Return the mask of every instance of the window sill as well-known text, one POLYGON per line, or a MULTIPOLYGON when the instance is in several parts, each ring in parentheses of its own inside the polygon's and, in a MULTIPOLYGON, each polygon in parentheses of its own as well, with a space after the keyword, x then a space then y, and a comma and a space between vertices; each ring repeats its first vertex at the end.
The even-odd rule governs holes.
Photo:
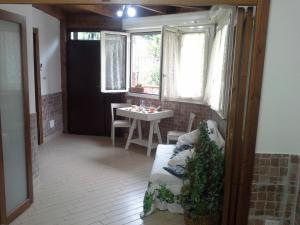
POLYGON ((210 107, 210 106, 199 100, 187 99, 162 99, 162 101, 178 102, 190 104, 195 104, 204 106, 209 107, 210 107))
POLYGON ((213 109, 211 110, 214 111, 222 120, 226 121, 227 119, 227 118, 223 116, 223 114, 219 111, 217 111, 213 109))
POLYGON ((144 94, 140 93, 135 93, 129 92, 128 91, 127 96, 134 97, 144 98, 151 99, 160 100, 159 95, 144 94))

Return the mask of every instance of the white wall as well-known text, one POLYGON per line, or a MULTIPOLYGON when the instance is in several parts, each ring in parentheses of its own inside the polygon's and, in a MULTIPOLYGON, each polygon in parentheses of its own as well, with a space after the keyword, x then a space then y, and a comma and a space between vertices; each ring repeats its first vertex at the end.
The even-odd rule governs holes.
POLYGON ((40 63, 42 64, 41 75, 41 91, 42 95, 54 93, 61 92, 61 75, 60 42, 60 21, 57 19, 42 12, 42 11, 32 8, 32 26, 39 29, 39 36, 40 58, 40 63))
POLYGON ((43 68, 41 72, 41 89, 42 95, 59 92, 61 91, 60 51, 60 24, 59 20, 44 13, 34 8, 30 5, 18 4, 20 5, 12 4, 0 4, 0 9, 15 13, 26 17, 27 35, 28 74, 29 82, 30 113, 36 113, 35 102, 34 75, 33 47, 33 27, 39 28, 40 42, 40 60, 43 65, 43 68))
POLYGON ((300 154, 300 23, 300 0, 286 0, 283 4, 282 0, 271 0, 268 34, 263 83, 260 111, 256 151, 262 153, 295 153, 300 154))

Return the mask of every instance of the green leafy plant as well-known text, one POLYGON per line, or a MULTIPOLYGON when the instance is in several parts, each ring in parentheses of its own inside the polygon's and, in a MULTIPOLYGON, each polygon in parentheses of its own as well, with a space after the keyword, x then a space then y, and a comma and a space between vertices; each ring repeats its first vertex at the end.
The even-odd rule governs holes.
POLYGON ((167 190, 166 185, 160 185, 160 188, 158 190, 158 194, 157 198, 162 201, 167 203, 171 204, 175 202, 175 197, 173 193, 168 189, 167 190))
POLYGON ((142 88, 143 87, 142 84, 138 83, 135 87, 136 88, 142 88))
POLYGON ((143 206, 143 211, 146 213, 150 211, 153 204, 153 193, 146 192, 144 197, 143 206))
POLYGON ((210 216, 217 218, 220 214, 222 207, 224 176, 224 156, 221 149, 219 149, 215 142, 210 140, 209 133, 206 122, 202 122, 199 126, 199 136, 195 148, 195 152, 193 156, 187 160, 186 172, 185 175, 186 181, 181 190, 181 203, 185 211, 190 217, 205 216, 210 216))

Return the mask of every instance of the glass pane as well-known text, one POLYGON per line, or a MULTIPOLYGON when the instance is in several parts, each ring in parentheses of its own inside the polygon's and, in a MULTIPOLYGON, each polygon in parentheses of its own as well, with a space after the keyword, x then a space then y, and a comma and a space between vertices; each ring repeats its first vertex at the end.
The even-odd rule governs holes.
POLYGON ((131 67, 131 92, 153 94, 158 95, 160 88, 160 66, 161 44, 161 33, 145 33, 143 34, 132 34, 132 54, 131 58, 132 62, 131 67))
POLYGON ((107 34, 105 36, 105 42, 106 70, 106 89, 107 91, 114 90, 126 90, 126 43, 127 37, 123 35, 107 34))
POLYGON ((70 32, 70 39, 73 40, 100 40, 100 32, 70 32))
POLYGON ((189 33, 182 35, 181 47, 180 56, 180 74, 181 78, 177 88, 179 96, 183 98, 187 98, 202 99, 204 92, 204 81, 205 46, 205 33, 189 33))
POLYGON ((22 76, 21 73, 21 63, 20 26, 17 24, 0 20, 0 104, 1 126, 1 132, 3 152, 4 164, 6 209, 8 213, 15 209, 23 202, 27 199, 26 157, 25 150, 24 125, 23 102, 22 76))

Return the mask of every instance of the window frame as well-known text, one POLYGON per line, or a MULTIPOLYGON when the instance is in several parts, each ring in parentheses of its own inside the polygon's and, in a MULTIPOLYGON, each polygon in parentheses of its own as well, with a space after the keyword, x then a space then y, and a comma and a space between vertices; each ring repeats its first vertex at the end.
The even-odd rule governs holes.
MULTIPOLYGON (((96 32, 94 33, 98 32, 101 33, 101 31, 102 30, 96 29, 81 29, 75 28, 74 28, 67 29, 67 33, 66 31, 67 37, 67 41, 101 41, 99 40, 77 40, 71 39, 71 32, 96 32)), ((101 38, 101 34, 100 35, 100 40, 101 38)))
POLYGON ((130 34, 127 32, 125 32, 109 31, 104 30, 100 32, 100 47, 101 45, 100 54, 100 83, 101 81, 100 88, 100 92, 105 93, 125 93, 129 91, 130 63, 131 52, 130 51, 130 34), (125 74, 125 89, 115 90, 107 90, 106 87, 106 54, 105 49, 106 51, 105 45, 106 47, 105 41, 105 37, 107 34, 112 35, 126 36, 126 53, 125 74))
MULTIPOLYGON (((162 29, 162 51, 163 49, 163 43, 164 29, 175 29, 180 30, 183 34, 194 33, 204 33, 205 35, 205 50, 204 48, 205 54, 204 71, 203 73, 205 77, 204 84, 205 85, 206 85, 208 72, 209 59, 210 55, 210 49, 212 45, 213 39, 215 32, 215 26, 213 25, 200 25, 196 24, 194 25, 174 26, 163 26, 162 29), (193 30, 188 29, 192 29, 192 27, 199 27, 193 30)), ((201 101, 193 99, 194 98, 164 98, 162 94, 162 89, 161 92, 160 100, 164 100, 168 101, 177 102, 189 103, 203 105, 207 105, 203 100, 203 98, 201 101)), ((161 87, 163 88, 163 84, 164 80, 162 78, 161 83, 161 87)), ((162 58, 163 56, 163 50, 162 52, 162 58)), ((161 71, 163 71, 163 68, 161 68, 161 71)), ((203 92, 203 96, 204 98, 204 94, 203 92)), ((163 61, 162 59, 161 62, 163 61)))
POLYGON ((127 94, 128 96, 144 98, 160 100, 161 99, 162 85, 162 41, 162 27, 158 28, 148 29, 141 29, 131 30, 129 31, 130 37, 130 41, 132 44, 132 36, 140 34, 140 35, 145 34, 153 34, 158 33, 161 35, 160 52, 160 73, 159 71, 160 76, 159 93, 158 95, 154 94, 144 93, 139 93, 131 92, 131 85, 132 65, 132 56, 133 46, 131 43, 130 48, 130 69, 129 76, 130 74, 129 83, 129 90, 127 94))

